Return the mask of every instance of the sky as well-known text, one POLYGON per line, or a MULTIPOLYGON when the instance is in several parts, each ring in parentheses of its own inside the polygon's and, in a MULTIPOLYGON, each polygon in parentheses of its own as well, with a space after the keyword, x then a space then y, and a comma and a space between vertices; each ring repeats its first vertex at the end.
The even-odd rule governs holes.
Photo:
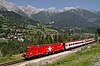
POLYGON ((100 11, 100 0, 7 0, 21 6, 25 5, 29 5, 39 8, 45 8, 54 7, 58 9, 63 9, 65 7, 80 7, 94 10, 99 11, 100 11))

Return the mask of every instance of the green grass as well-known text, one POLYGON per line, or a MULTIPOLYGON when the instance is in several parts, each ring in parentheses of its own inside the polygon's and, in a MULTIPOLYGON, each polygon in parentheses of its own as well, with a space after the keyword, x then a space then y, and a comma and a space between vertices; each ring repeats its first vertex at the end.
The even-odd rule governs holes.
POLYGON ((9 55, 8 55, 4 57, 0 57, 0 64, 3 63, 4 63, 16 60, 22 59, 22 54, 17 54, 19 55, 11 55, 13 56, 9 55))
POLYGON ((90 47, 88 46, 83 47, 80 51, 77 51, 77 52, 66 56, 61 58, 58 60, 50 64, 46 64, 42 66, 92 66, 95 62, 100 61, 100 43, 98 42, 94 44, 90 47))

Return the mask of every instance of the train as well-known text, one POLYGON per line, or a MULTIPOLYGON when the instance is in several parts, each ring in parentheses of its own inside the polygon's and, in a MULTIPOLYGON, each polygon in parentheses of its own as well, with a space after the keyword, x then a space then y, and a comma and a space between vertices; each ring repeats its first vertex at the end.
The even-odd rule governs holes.
POLYGON ((40 57, 40 56, 52 54, 58 52, 66 50, 73 48, 74 48, 84 45, 97 41, 93 38, 86 38, 88 39, 78 40, 73 40, 65 42, 61 43, 63 42, 60 42, 49 44, 35 45, 30 45, 26 47, 24 52, 23 55, 24 58, 27 59, 34 57, 40 57))

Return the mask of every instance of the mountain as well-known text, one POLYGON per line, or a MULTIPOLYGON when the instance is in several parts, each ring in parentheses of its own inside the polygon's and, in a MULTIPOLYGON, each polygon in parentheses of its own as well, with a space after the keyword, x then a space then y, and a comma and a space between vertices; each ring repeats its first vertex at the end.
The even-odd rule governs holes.
POLYGON ((96 12, 99 14, 100 14, 100 11, 96 12))
POLYGON ((90 22, 93 22, 99 19, 100 19, 100 16, 94 11, 95 12, 92 11, 80 8, 76 8, 78 9, 74 9, 68 10, 68 11, 76 14, 86 19, 90 22))
MULTIPOLYGON (((14 12, 18 15, 19 14, 24 20, 21 21, 19 17, 18 21, 19 19, 20 21, 18 22, 26 22, 24 21, 29 22, 35 22, 33 21, 32 20, 32 19, 36 21, 38 21, 46 23, 46 24, 50 24, 54 27, 60 28, 73 27, 99 27, 100 25, 100 12, 99 12, 92 10, 84 8, 76 7, 64 7, 64 8, 60 10, 55 8, 56 7, 44 8, 37 8, 30 5, 20 6, 19 6, 6 0, 0 0, 0 11, 9 12, 14 12), (28 19, 32 21, 27 21, 28 19), (23 15, 24 17, 24 18, 22 17, 23 15)), ((11 18, 10 19, 14 18, 13 19, 17 18, 15 17, 13 17, 11 18)), ((13 16, 12 14, 11 16, 13 16)))
POLYGON ((15 11, 19 10, 18 6, 13 3, 9 2, 6 0, 0 0, 0 5, 4 7, 9 11, 14 11, 15 13, 15 11))
POLYGON ((6 0, 0 0, 0 6, 1 6, 7 9, 7 11, 14 11, 14 12, 19 14, 23 16, 29 16, 30 18, 30 16, 40 12, 43 11, 51 13, 56 13, 61 11, 62 10, 58 10, 54 7, 46 8, 47 9, 43 8, 37 8, 30 5, 19 6, 14 3, 11 2, 6 0))
POLYGON ((22 16, 27 16, 27 14, 23 12, 23 11, 19 9, 19 7, 15 4, 6 0, 0 0, 0 8, 2 6, 3 7, 8 11, 14 11, 16 13, 20 14, 22 16))
POLYGON ((35 7, 34 7, 30 5, 26 5, 24 6, 19 6, 20 11, 21 10, 29 16, 29 17, 33 14, 35 14, 39 12, 40 10, 35 7))
MULTIPOLYGON (((47 11, 42 11, 31 16, 32 19, 37 20, 43 22, 50 23, 51 25, 51 22, 53 26, 62 28, 66 27, 70 27, 68 26, 73 27, 99 27, 100 25, 100 14, 97 13, 100 13, 92 10, 91 10, 78 7, 65 7, 62 11, 58 12, 56 10, 56 13, 51 13, 47 11)), ((49 11, 51 11, 50 9, 49 11)))
POLYGON ((97 25, 97 27, 100 26, 100 12, 99 12, 92 10, 80 8, 78 8, 69 10, 68 11, 78 15, 82 17, 87 20, 89 21, 87 22, 94 23, 92 24, 97 25))
POLYGON ((0 11, 6 11, 8 10, 4 7, 0 5, 0 11))
POLYGON ((41 22, 45 22, 49 21, 49 18, 54 15, 58 13, 53 12, 52 14, 52 12, 42 11, 36 14, 32 15, 31 14, 31 18, 35 20, 37 20, 41 22))
POLYGON ((56 27, 64 28, 65 27, 94 27, 98 26, 94 24, 89 22, 88 20, 78 15, 68 11, 64 11, 66 12, 63 12, 54 16, 53 16, 51 21, 54 21, 53 25, 56 27))
POLYGON ((0 11, 0 24, 1 28, 5 28, 5 26, 8 30, 9 26, 11 28, 12 27, 13 28, 17 28, 24 27, 25 29, 25 25, 30 24, 34 25, 39 22, 33 20, 29 18, 24 17, 12 11, 0 11))
POLYGON ((29 15, 29 17, 31 17, 35 14, 39 13, 40 12, 47 12, 51 14, 58 13, 62 11, 56 9, 55 7, 51 7, 46 9, 42 8, 37 8, 30 5, 26 5, 24 6, 19 6, 19 7, 21 10, 29 15))
POLYGON ((62 10, 59 10, 54 7, 50 7, 41 11, 47 12, 53 14, 62 12, 62 10))

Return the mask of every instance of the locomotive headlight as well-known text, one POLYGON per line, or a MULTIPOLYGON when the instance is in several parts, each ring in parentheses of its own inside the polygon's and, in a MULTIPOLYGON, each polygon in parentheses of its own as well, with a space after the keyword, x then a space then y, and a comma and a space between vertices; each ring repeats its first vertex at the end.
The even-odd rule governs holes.
POLYGON ((32 54, 31 52, 30 54, 32 54))
POLYGON ((23 54, 26 55, 26 53, 23 54))

